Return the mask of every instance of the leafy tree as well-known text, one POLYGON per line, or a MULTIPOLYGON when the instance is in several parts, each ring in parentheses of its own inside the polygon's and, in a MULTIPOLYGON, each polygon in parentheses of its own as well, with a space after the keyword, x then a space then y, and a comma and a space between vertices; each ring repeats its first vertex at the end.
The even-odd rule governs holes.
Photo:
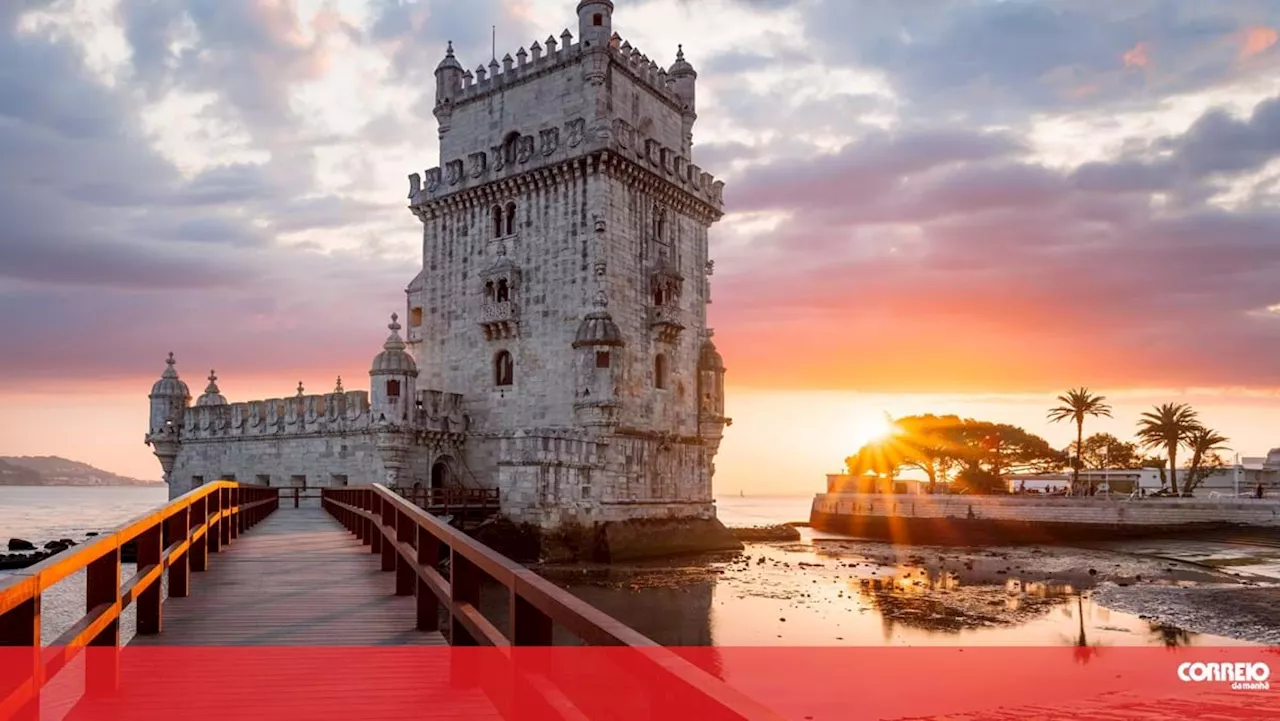
POLYGON ((1187 444, 1193 434, 1202 428, 1195 411, 1187 404, 1170 404, 1166 403, 1156 407, 1151 411, 1143 413, 1138 424, 1137 439, 1143 448, 1154 450, 1160 449, 1164 450, 1168 460, 1170 487, 1175 494, 1179 493, 1177 478, 1177 452, 1180 447, 1187 444))
POLYGON ((1073 443, 1072 450, 1082 461, 1085 467, 1097 470, 1108 468, 1125 469, 1136 469, 1142 467, 1137 444, 1122 441, 1110 433, 1096 433, 1084 439, 1082 447, 1077 451, 1073 443))
MULTIPOLYGON (((1105 397, 1091 393, 1088 388, 1080 387, 1069 391, 1056 399, 1063 404, 1048 411, 1048 419, 1053 422, 1068 420, 1074 421, 1077 430, 1076 449, 1083 448, 1083 425, 1086 416, 1103 417, 1111 417, 1111 407, 1105 403, 1105 397)), ((1072 463, 1073 476, 1072 489, 1078 488, 1080 464, 1078 455, 1077 460, 1072 463)))
POLYGON ((931 487, 940 482, 946 482, 958 466, 953 452, 954 442, 954 429, 962 424, 961 418, 953 415, 939 417, 927 414, 902 417, 894 422, 894 431, 885 445, 900 458, 903 467, 916 469, 924 473, 931 487))
POLYGON ((1066 461, 1065 455, 1051 446, 1045 439, 1016 426, 967 419, 955 431, 955 445, 952 451, 957 462, 967 471, 983 470, 1000 477, 1012 473, 1034 472, 1041 473, 1054 471, 1064 466, 1066 461))
POLYGON ((1184 485, 1185 492, 1190 493, 1211 474, 1227 465, 1219 452, 1227 449, 1225 445, 1230 440, 1211 429, 1202 427, 1192 431, 1186 445, 1192 453, 1192 458, 1184 485))
POLYGON ((922 471, 933 485, 947 480, 954 474, 964 474, 963 486, 977 492, 987 492, 1003 485, 1003 476, 1011 473, 1052 471, 1064 466, 1065 457, 1044 439, 1015 426, 949 416, 922 415, 905 417, 895 421, 894 432, 887 438, 867 444, 845 460, 848 471, 854 477, 871 475, 881 478, 893 478, 903 469, 912 468, 922 471))

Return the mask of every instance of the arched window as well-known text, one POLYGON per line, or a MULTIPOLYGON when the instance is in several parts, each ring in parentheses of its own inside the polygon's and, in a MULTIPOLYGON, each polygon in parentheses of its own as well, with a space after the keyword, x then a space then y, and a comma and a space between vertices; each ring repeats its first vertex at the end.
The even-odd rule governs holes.
POLYGON ((665 295, 661 286, 655 284, 653 291, 653 301, 655 306, 660 306, 664 305, 665 295))
POLYGON ((656 215, 654 226, 654 231, 655 239, 659 241, 665 241, 665 216, 663 211, 659 210, 656 215))
POLYGON ((494 375, 495 385, 502 387, 513 385, 514 369, 513 362, 511 354, 507 350, 502 350, 497 353, 494 358, 494 375))
POLYGON ((514 233, 516 216, 516 205, 513 203, 508 203, 505 212, 505 234, 510 235, 514 233))
POLYGON ((493 301, 495 298, 495 284, 491 281, 486 281, 484 288, 484 291, 486 300, 493 301))
POLYGON ((593 14, 593 26, 599 27, 603 25, 603 15, 599 13, 593 14))
POLYGON ((492 208, 493 224, 493 238, 501 237, 503 233, 503 212, 500 206, 495 206, 492 208))
POLYGON ((655 388, 661 389, 665 389, 667 385, 667 360, 664 354, 658 354, 654 360, 654 382, 655 388))
POLYGON ((401 388, 400 387, 400 380, 392 379, 386 382, 386 390, 388 398, 397 399, 400 397, 401 388))
POLYGON ((498 280, 496 292, 496 301, 500 303, 508 302, 510 298, 509 287, 508 282, 506 278, 502 278, 498 280))

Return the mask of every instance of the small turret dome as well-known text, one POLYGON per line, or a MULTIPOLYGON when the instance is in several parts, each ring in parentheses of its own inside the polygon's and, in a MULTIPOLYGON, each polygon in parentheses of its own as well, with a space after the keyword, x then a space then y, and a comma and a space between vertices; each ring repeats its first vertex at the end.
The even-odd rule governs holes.
POLYGON ((674 78, 689 76, 696 78, 697 74, 692 66, 685 58, 683 51, 683 46, 679 44, 676 60, 668 71, 668 76, 674 78))
POLYGON ((391 317, 392 322, 387 327, 392 331, 383 346, 383 350, 373 360, 370 371, 370 375, 392 374, 417 376, 416 364, 411 355, 405 350, 406 345, 399 335, 400 325, 398 321, 398 315, 393 313, 391 317))
POLYGON ((581 322, 577 331, 572 347, 577 348, 589 346, 625 346, 620 330, 606 309, 608 303, 601 291, 595 302, 596 310, 586 315, 581 322))
POLYGON ((462 73, 463 69, 458 60, 456 59, 451 41, 449 41, 447 47, 446 54, 437 67, 436 72, 447 69, 455 69, 462 73))
POLYGON ((702 345, 699 358, 699 370, 723 372, 725 368, 722 357, 709 335, 702 345))
POLYGON ((201 397, 196 402, 196 406, 220 406, 229 404, 227 399, 222 395, 216 383, 217 378, 215 370, 211 370, 208 377, 209 383, 201 397))
POLYGON ((161 377, 153 386, 151 392, 151 397, 169 397, 185 399, 190 399, 189 387, 179 377, 176 371, 174 354, 170 352, 166 361, 167 366, 161 377))

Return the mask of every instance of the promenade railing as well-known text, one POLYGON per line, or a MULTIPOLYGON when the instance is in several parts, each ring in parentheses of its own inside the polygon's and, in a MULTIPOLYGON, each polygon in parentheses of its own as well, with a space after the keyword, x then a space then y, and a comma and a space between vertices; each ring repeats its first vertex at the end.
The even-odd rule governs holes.
POLYGON ((658 675, 657 686, 668 690, 678 688, 681 696, 696 696, 698 706, 714 709, 713 718, 776 719, 780 717, 680 655, 664 647, 533 572, 480 543, 387 488, 377 484, 358 488, 324 489, 323 507, 380 557, 382 571, 395 573, 395 595, 416 597, 416 625, 420 631, 444 631, 452 646, 485 646, 501 648, 553 646, 553 629, 557 625, 590 646, 629 647, 639 652, 628 657, 627 666, 651 678, 658 675), (496 584, 504 595, 508 614, 505 633, 481 612, 481 586, 496 584), (447 564, 447 576, 440 570, 447 564), (439 628, 444 619, 448 628, 439 628))
MULTIPOLYGON (((217 553, 279 506, 276 489, 224 481, 205 484, 164 506, 84 544, 63 551, 35 565, 0 578, 0 646, 31 648, 21 668, 0 668, 0 718, 37 718, 40 690, 86 647, 119 647, 121 642, 121 613, 131 605, 136 606, 136 634, 143 635, 160 634, 163 621, 163 577, 167 572, 167 597, 175 598, 188 596, 190 573, 207 570, 209 553, 217 553), (54 585, 81 571, 85 572, 85 614, 55 639, 42 644, 41 596, 54 585), (136 547, 136 572, 122 583, 122 547, 131 543, 136 547)), ((118 672, 112 654, 95 654, 86 658, 85 688, 89 691, 115 688, 118 672)), ((6 665, 16 656, 5 654, 6 665)))

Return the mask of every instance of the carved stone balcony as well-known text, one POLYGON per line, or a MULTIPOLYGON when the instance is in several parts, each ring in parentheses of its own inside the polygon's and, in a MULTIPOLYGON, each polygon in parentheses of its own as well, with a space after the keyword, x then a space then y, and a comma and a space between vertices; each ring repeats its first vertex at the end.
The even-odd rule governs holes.
POLYGON ((490 302, 482 304, 480 315, 480 323, 488 340, 512 338, 518 334, 519 314, 518 308, 515 303, 508 301, 502 302, 490 302))
POLYGON ((677 341, 685 326, 679 321, 679 309, 670 305, 662 305, 649 307, 649 325, 657 334, 657 338, 660 342, 673 343, 677 341))

